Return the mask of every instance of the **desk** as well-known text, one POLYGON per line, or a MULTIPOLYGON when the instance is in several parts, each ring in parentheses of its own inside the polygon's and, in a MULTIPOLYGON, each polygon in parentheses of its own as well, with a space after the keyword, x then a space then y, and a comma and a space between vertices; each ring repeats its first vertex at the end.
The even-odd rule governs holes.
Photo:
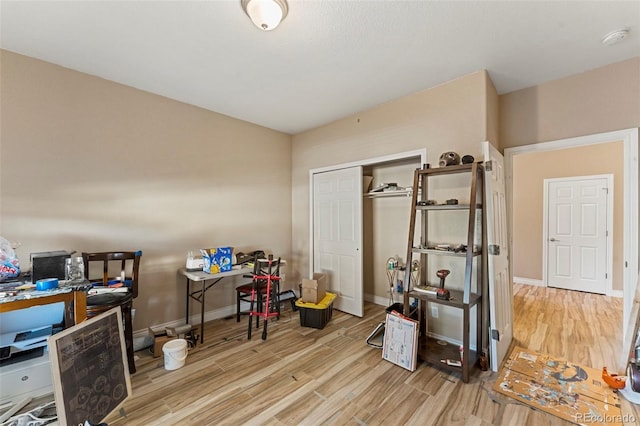
POLYGON ((207 290, 225 278, 237 276, 246 274, 253 275, 253 268, 247 267, 237 268, 230 271, 213 274, 206 273, 202 271, 187 271, 185 267, 179 270, 180 274, 186 277, 186 322, 188 325, 190 321, 189 310, 190 299, 194 299, 200 303, 201 307, 200 338, 202 344, 204 340, 204 335, 203 331, 204 325, 205 303, 205 294, 207 290), (202 289, 191 291, 191 282, 202 282, 202 289), (207 285, 207 281, 211 282, 207 285))
POLYGON ((70 323, 77 324, 86 319, 86 291, 80 290, 76 291, 71 287, 45 291, 25 291, 20 293, 19 296, 8 298, 0 302, 0 313, 26 308, 34 306, 61 302, 65 302, 65 327, 68 327, 70 323), (73 303, 73 309, 71 309, 71 303, 73 303))

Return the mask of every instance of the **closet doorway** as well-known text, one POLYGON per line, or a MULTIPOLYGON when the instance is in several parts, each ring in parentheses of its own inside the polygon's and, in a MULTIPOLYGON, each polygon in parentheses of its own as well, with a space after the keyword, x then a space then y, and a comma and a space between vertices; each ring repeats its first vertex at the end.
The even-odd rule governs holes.
MULTIPOLYGON (((380 289, 380 283, 375 283, 384 272, 372 270, 379 263, 379 259, 373 259, 377 250, 373 234, 381 232, 375 224, 376 218, 371 215, 371 205, 376 202, 390 200, 364 200, 369 188, 363 188, 362 182, 371 182, 371 179, 364 179, 364 175, 374 175, 373 186, 377 185, 375 175, 389 179, 386 173, 397 165, 404 165, 404 169, 412 171, 426 162, 427 149, 421 149, 310 170, 310 264, 309 277, 315 272, 324 273, 327 279, 327 291, 337 294, 334 308, 360 317, 364 314, 363 306, 364 300, 384 305, 388 300, 380 289), (356 171, 360 175, 358 196, 360 205, 352 198, 343 198, 338 183, 333 178, 345 173, 352 176, 356 171), (327 191, 328 186, 319 184, 328 179, 337 191, 327 191), (351 240, 349 244, 341 244, 343 239, 351 240), (359 231, 362 238, 356 237, 359 231)), ((384 231, 393 233, 400 241, 404 241, 400 250, 395 250, 390 256, 404 253, 408 230, 409 204, 406 209, 406 225, 401 221, 386 224, 384 231)), ((412 181, 402 177, 408 182, 400 182, 399 185, 411 186, 412 181)), ((357 186, 353 183, 343 185, 343 190, 357 186)))

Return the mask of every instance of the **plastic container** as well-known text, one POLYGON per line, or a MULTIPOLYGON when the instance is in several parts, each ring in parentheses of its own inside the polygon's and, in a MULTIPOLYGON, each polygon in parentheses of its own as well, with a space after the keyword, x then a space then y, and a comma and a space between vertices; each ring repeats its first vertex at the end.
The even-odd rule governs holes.
POLYGON ((187 347, 188 347, 186 339, 174 339, 164 344, 162 348, 164 355, 164 366, 166 370, 175 370, 181 368, 185 363, 187 356, 188 352, 187 347))
POLYGON ((393 303, 393 304, 386 308, 386 313, 390 313, 395 310, 397 312, 401 314, 403 314, 411 318, 412 319, 417 320, 418 318, 417 311, 417 307, 412 309, 408 315, 403 312, 404 310, 404 304, 402 303, 393 303))
POLYGON ((320 329, 324 328, 331 318, 332 316, 332 304, 337 294, 327 292, 325 296, 318 304, 301 302, 303 301, 299 298, 295 304, 300 312, 300 325, 304 327, 308 327, 320 329))

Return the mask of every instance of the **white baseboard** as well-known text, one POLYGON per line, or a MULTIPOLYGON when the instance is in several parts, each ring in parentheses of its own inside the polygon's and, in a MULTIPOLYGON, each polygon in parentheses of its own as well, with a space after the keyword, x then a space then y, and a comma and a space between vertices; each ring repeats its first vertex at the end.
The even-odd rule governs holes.
MULTIPOLYGON (((236 304, 205 312, 204 318, 204 322, 236 315, 236 304)), ((364 294, 364 300, 382 306, 390 306, 389 298, 377 296, 372 294, 364 294)), ((184 319, 180 319, 161 324, 153 325, 154 330, 156 328, 160 329, 170 327, 176 327, 184 324, 184 319)), ((149 337, 149 333, 148 328, 140 330, 134 331, 133 336, 134 340, 139 339, 144 339, 149 337)), ((447 341, 455 345, 460 345, 463 343, 448 337, 438 335, 430 332, 430 337, 447 341)), ((190 315, 190 323, 199 325, 201 318, 200 314, 190 315)), ((248 303, 242 302, 241 306, 241 310, 248 310, 248 303)), ((476 350, 475 345, 470 345, 470 349, 476 350)))
MULTIPOLYGON (((205 312, 204 319, 205 322, 230 316, 236 314, 236 304, 205 312)), ((389 300, 390 299, 369 294, 364 294, 364 300, 382 306, 389 306, 389 300)), ((160 324, 154 324, 153 328, 163 329, 162 328, 179 326, 185 324, 184 318, 160 324)), ((142 338, 149 335, 148 328, 134 331, 134 338, 142 338)), ((201 318, 199 313, 190 316, 190 324, 200 324, 201 318)), ((248 303, 242 302, 241 307, 243 311, 248 309, 248 303)))
MULTIPOLYGON (((236 304, 235 304, 205 312, 204 321, 205 322, 236 315, 236 304)), ((155 329, 163 329, 163 328, 180 326, 185 324, 185 318, 180 319, 160 324, 151 325, 155 329)), ((133 336, 134 340, 137 338, 142 338, 149 335, 148 327, 144 329, 134 331, 133 336)), ((190 315, 190 324, 195 324, 199 326, 201 322, 201 313, 190 315)), ((242 312, 249 310, 249 302, 241 302, 240 308, 242 312)))
POLYGON ((514 283, 521 284, 531 285, 535 286, 546 287, 546 283, 542 280, 532 279, 527 278, 517 277, 514 276, 513 279, 514 283))
MULTIPOLYGON (((204 318, 204 322, 236 315, 236 304, 205 312, 204 318)), ((152 326, 155 329, 164 329, 163 328, 180 326, 185 324, 185 318, 180 319, 160 324, 156 324, 152 326)), ((134 338, 142 338, 149 335, 148 327, 144 329, 134 331, 133 336, 134 338)), ((201 316, 199 313, 194 315, 190 315, 190 319, 189 323, 200 325, 201 320, 201 316)), ((241 305, 241 310, 248 310, 248 303, 243 302, 241 305)))
MULTIPOLYGON (((388 297, 381 297, 376 295, 370 294, 364 294, 364 299, 366 302, 370 302, 381 306, 389 306, 392 304, 391 303, 388 297)), ((398 298, 397 294, 396 296, 396 300, 398 298)), ((398 301, 402 303, 402 300, 398 301)))
MULTIPOLYGON (((528 279, 530 278, 515 277, 514 275, 513 279, 514 283, 528 285, 546 287, 546 285, 543 280, 528 279)), ((609 296, 619 298, 624 298, 623 290, 612 290, 610 294, 606 294, 609 296)))

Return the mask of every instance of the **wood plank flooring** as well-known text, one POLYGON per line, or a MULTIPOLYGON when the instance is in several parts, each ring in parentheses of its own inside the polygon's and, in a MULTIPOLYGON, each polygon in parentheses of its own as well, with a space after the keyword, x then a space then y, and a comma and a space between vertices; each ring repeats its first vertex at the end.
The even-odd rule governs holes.
MULTIPOLYGON (((263 342, 257 332, 249 342, 246 337, 247 317, 237 324, 234 318, 211 321, 205 325, 205 342, 190 350, 185 366, 175 371, 164 371, 162 358, 153 358, 147 350, 137 352, 137 373, 132 376, 133 394, 120 411, 105 419, 110 426, 135 425, 405 425, 564 425, 569 423, 494 393, 491 389, 497 373, 476 371, 468 384, 462 383, 459 376, 423 363, 412 373, 381 359, 381 350, 367 347, 365 339, 385 316, 384 307, 366 303, 364 318, 357 318, 334 310, 332 319, 323 330, 300 327, 298 313, 286 308, 281 319, 270 323, 268 339, 263 342)), ((515 286, 515 343, 597 368, 618 351, 621 330, 616 319, 622 312, 610 308, 620 300, 582 294, 566 294, 560 291, 526 286, 515 286)), ((627 402, 622 411, 640 420, 640 411, 627 402)))
POLYGON ((622 338, 622 299, 587 293, 558 289, 516 284, 514 288, 514 310, 516 314, 514 328, 514 338, 520 346, 595 368, 606 366, 613 371, 620 370, 620 354, 622 338))

